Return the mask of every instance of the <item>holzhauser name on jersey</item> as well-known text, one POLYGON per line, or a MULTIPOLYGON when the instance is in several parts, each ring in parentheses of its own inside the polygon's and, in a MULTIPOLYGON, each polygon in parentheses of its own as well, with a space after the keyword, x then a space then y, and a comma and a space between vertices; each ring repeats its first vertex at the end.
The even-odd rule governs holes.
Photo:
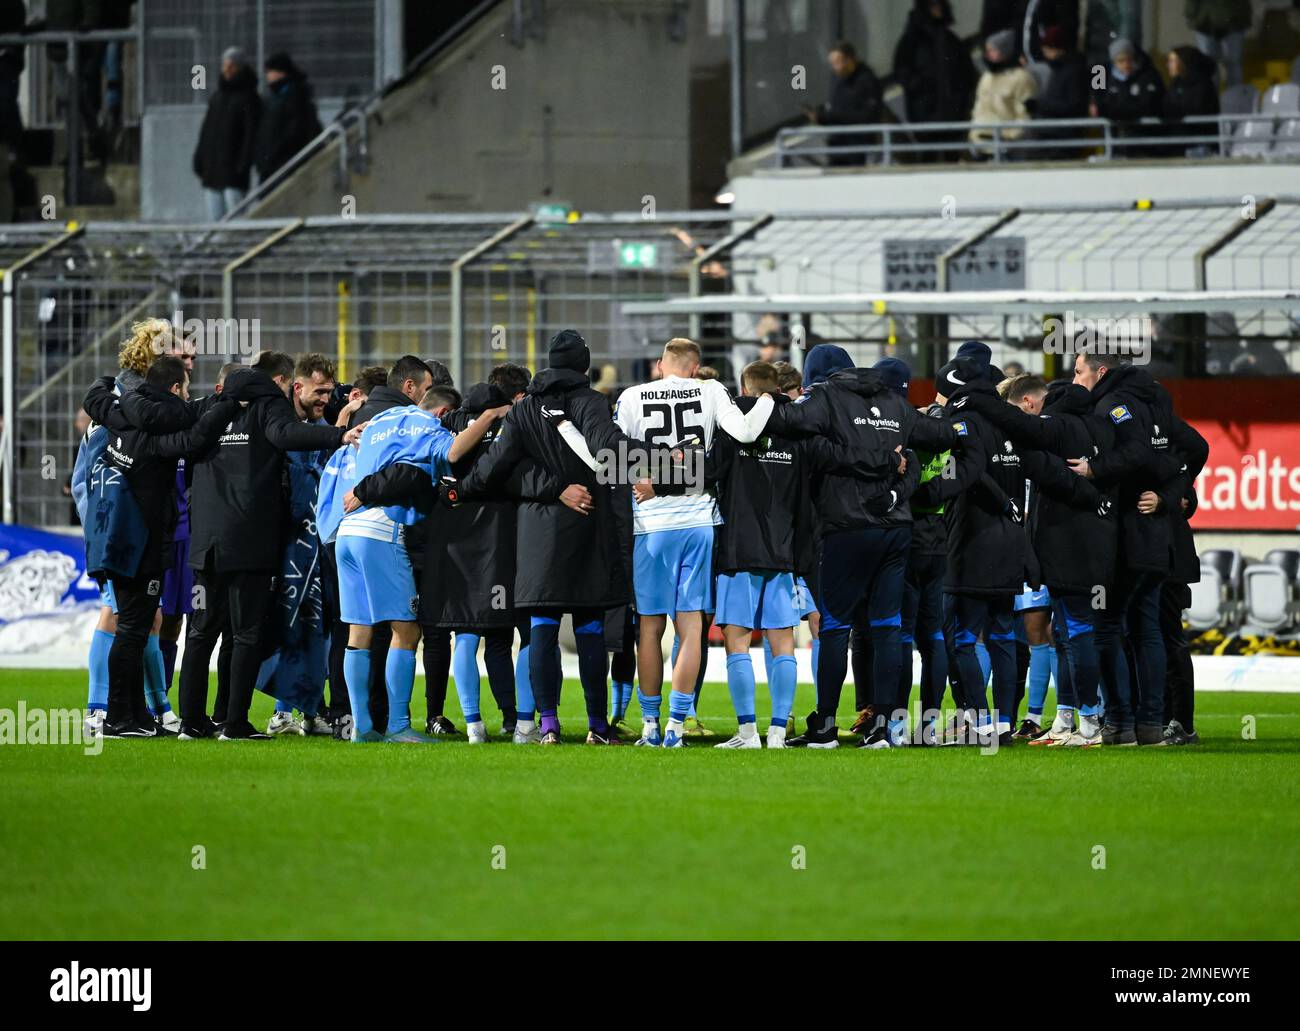
POLYGON ((665 388, 661 389, 643 388, 641 396, 643 400, 686 400, 698 398, 703 394, 700 387, 687 387, 685 388, 665 388))

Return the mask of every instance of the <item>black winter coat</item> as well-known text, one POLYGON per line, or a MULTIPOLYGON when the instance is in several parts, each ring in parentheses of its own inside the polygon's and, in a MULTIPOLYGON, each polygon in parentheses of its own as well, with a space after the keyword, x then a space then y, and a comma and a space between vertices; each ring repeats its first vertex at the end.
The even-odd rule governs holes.
POLYGON ((254 160, 261 105, 257 92, 257 80, 251 71, 244 68, 231 80, 219 78, 218 85, 209 102, 192 160, 193 170, 205 188, 248 190, 254 160))
MULTIPOLYGON (((1049 69, 1046 81, 1037 95, 1028 104, 1034 117, 1044 119, 1062 119, 1087 117, 1088 112, 1089 92, 1087 67, 1083 56, 1075 52, 1068 52, 1054 61, 1046 62, 1049 69)), ((1054 135, 1078 136, 1078 130, 1049 130, 1054 135)))
POLYGON ((894 74, 904 91, 908 120, 919 123, 963 121, 969 119, 973 107, 977 74, 968 50, 948 26, 952 16, 936 21, 929 14, 931 0, 917 0, 894 52, 894 74))
POLYGON ((1107 72, 1105 89, 1094 91, 1093 99, 1097 106, 1099 115, 1114 122, 1135 123, 1141 118, 1158 117, 1162 114, 1164 103, 1164 81, 1145 55, 1136 55, 1134 71, 1121 82, 1111 67, 1107 72))
POLYGON ((621 521, 613 506, 630 502, 626 489, 617 492, 573 452, 552 423, 566 416, 582 434, 593 455, 605 450, 617 451, 620 441, 626 448, 645 449, 645 443, 628 437, 614 424, 608 398, 592 389, 586 374, 564 369, 545 369, 534 378, 525 397, 513 405, 498 436, 461 484, 467 495, 494 495, 523 460, 533 459, 564 484, 583 484, 593 496, 593 510, 587 515, 578 514, 556 500, 530 500, 520 503, 517 514, 515 604, 520 609, 551 608, 567 611, 584 608, 608 609, 629 602, 631 586, 625 573, 620 532, 621 521))
MULTIPOLYGON (((1113 488, 1109 498, 1113 507, 1103 514, 1097 505, 1082 508, 1055 492, 1039 488, 1032 491, 1027 521, 1031 544, 1040 565, 1042 582, 1057 594, 1090 594, 1098 586, 1108 589, 1113 584, 1117 553, 1118 512, 1114 508, 1113 488)), ((1025 414, 1017 407, 984 393, 973 394, 966 405, 1011 439, 1018 449, 1032 449, 1052 456, 1059 471, 1063 459, 1086 457, 1092 460, 1110 448, 1114 438, 1109 425, 1093 415, 1091 395, 1085 388, 1061 381, 1051 385, 1040 417, 1025 414)))
MULTIPOLYGON (((820 123, 824 125, 862 125, 880 123, 881 91, 877 78, 865 63, 859 62, 853 72, 845 78, 836 78, 832 86, 829 100, 820 113, 820 123)), ((834 147, 865 146, 872 141, 871 134, 852 134, 838 133, 827 136, 827 145, 834 147)), ((862 165, 866 159, 863 154, 844 153, 830 155, 828 163, 832 165, 862 165)))
MULTIPOLYGON (((1209 453, 1208 443, 1200 433, 1174 413, 1171 425, 1170 441, 1185 466, 1180 475, 1159 491, 1163 511, 1169 519, 1172 548, 1171 579, 1188 585, 1200 581, 1200 565, 1193 533, 1189 523, 1198 506, 1198 496, 1195 489, 1195 483, 1208 459, 1209 453), (1184 499, 1187 503, 1186 511, 1181 506, 1184 499)), ((1165 389, 1157 384, 1158 391, 1165 389)))
POLYGON ((264 100, 257 138, 255 161, 260 180, 264 182, 322 131, 310 84, 303 77, 289 76, 269 87, 264 100))
MULTIPOLYGON (((265 372, 242 368, 228 375, 222 394, 196 403, 198 413, 225 400, 243 401, 216 442, 194 457, 190 511, 191 525, 190 566, 196 569, 214 568, 223 572, 240 571, 279 572, 288 519, 284 462, 286 451, 334 450, 342 443, 343 429, 300 422, 291 402, 265 372)), ((136 422, 138 391, 123 398, 123 411, 136 422)))
POLYGON ((105 452, 109 465, 123 472, 148 529, 148 539, 136 576, 156 577, 171 566, 173 534, 177 525, 176 472, 178 459, 210 447, 235 412, 235 401, 220 401, 209 408, 197 422, 191 408, 177 396, 144 383, 124 396, 143 403, 129 405, 141 418, 138 424, 127 416, 114 389, 114 377, 104 377, 91 387, 82 404, 89 417, 115 435, 105 452))

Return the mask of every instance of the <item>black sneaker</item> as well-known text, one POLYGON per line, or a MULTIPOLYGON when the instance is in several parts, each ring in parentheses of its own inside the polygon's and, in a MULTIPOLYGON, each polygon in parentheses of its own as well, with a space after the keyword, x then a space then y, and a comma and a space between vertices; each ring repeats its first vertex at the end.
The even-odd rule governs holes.
POLYGON ((1176 720, 1171 720, 1164 729, 1163 733, 1166 745, 1191 745, 1200 743, 1199 735, 1194 730, 1188 731, 1176 720))
POLYGON ((219 741, 264 741, 272 739, 270 735, 260 732, 250 723, 246 722, 241 726, 234 726, 228 722, 222 727, 219 737, 219 741))
POLYGON ((855 747, 862 749, 886 749, 893 746, 887 728, 883 723, 872 727, 869 732, 855 747))
POLYGON ((1121 730, 1117 725, 1106 723, 1102 729, 1103 746, 1137 746, 1137 739, 1135 731, 1131 728, 1121 730))
POLYGON ((152 724, 145 724, 129 719, 113 724, 105 723, 102 736, 106 738, 152 738, 158 736, 156 727, 152 724))
POLYGON ((425 733, 432 736, 445 736, 457 734, 456 726, 444 715, 430 716, 426 721, 425 733))
POLYGON ((1165 728, 1158 724, 1138 724, 1136 728, 1135 737, 1138 744, 1142 746, 1166 746, 1165 728))
POLYGON ((805 733, 786 740, 786 747, 804 747, 825 749, 838 747, 838 734, 834 718, 820 717, 815 711, 807 717, 805 733))
POLYGON ((1015 738, 1027 740, 1035 738, 1042 734, 1043 729, 1040 723, 1026 717, 1022 722, 1019 728, 1015 733, 1015 738))
POLYGON ((156 718, 153 722, 156 736, 161 738, 168 737, 178 737, 178 731, 170 729, 163 724, 160 718, 156 718))
POLYGON ((211 720, 204 717, 202 722, 195 724, 182 721, 178 737, 179 741, 190 741, 214 738, 218 732, 217 727, 211 720))

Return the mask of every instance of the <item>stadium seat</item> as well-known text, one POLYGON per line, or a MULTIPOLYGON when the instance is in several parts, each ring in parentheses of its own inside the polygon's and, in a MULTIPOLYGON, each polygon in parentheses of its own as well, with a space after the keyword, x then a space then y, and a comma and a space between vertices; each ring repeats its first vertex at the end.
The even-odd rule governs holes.
POLYGON ((1259 110, 1260 98, 1259 92, 1254 86, 1247 83, 1243 83, 1224 90, 1220 98, 1220 106, 1222 114, 1231 115, 1251 114, 1259 110))
POLYGON ((1300 155, 1300 118, 1291 118, 1283 122, 1277 133, 1272 153, 1276 156, 1294 157, 1300 155))
POLYGON ((1293 585, 1300 583, 1300 550, 1288 549, 1273 549, 1266 554, 1263 561, 1267 564, 1275 565, 1283 569, 1293 585))
POLYGON ((1300 114, 1300 85, 1293 83, 1284 83, 1272 87, 1264 94, 1259 109, 1262 114, 1269 114, 1279 117, 1286 117, 1300 114))
POLYGON ((1251 626, 1271 633, 1288 628, 1294 622, 1294 612, 1292 604, 1292 582, 1281 567, 1266 563, 1258 563, 1248 566, 1244 571, 1245 605, 1246 622, 1251 626))
POLYGON ((1245 563, 1240 551, 1236 549, 1211 549, 1200 553, 1200 563, 1202 567, 1211 566, 1217 570, 1220 580, 1228 592, 1228 596, 1234 600, 1240 600, 1243 570, 1245 563))
POLYGON ((1190 584, 1191 604, 1184 614, 1184 619, 1192 630, 1198 632, 1220 627, 1223 615, 1224 587, 1218 572, 1214 567, 1202 565, 1200 582, 1190 584))

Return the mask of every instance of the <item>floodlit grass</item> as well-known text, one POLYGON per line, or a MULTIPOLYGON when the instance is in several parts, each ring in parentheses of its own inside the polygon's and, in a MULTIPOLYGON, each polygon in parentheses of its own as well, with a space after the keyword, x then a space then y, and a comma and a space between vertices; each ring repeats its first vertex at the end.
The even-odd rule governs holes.
MULTIPOLYGON (((0 745, 0 936, 7 938, 793 937, 802 938, 1285 938, 1300 925, 1300 905, 1293 887, 1300 743, 1300 695, 1204 694, 1197 699, 1202 746, 1177 749, 1044 750, 1019 746, 988 756, 971 749, 720 752, 696 742, 679 752, 582 747, 581 691, 572 683, 565 690, 566 746, 551 749, 445 742, 430 746, 356 745, 300 737, 261 743, 106 741, 99 756, 75 746, 0 745), (1257 739, 1241 737, 1245 714, 1256 717, 1257 739)), ((83 706, 85 672, 0 670, 0 708, 83 706)), ((704 722, 729 734, 733 725, 725 686, 709 685, 702 703, 704 722)), ((265 725, 271 703, 259 696, 254 721, 265 725)), ((803 686, 796 712, 808 712, 812 689, 803 686)))

